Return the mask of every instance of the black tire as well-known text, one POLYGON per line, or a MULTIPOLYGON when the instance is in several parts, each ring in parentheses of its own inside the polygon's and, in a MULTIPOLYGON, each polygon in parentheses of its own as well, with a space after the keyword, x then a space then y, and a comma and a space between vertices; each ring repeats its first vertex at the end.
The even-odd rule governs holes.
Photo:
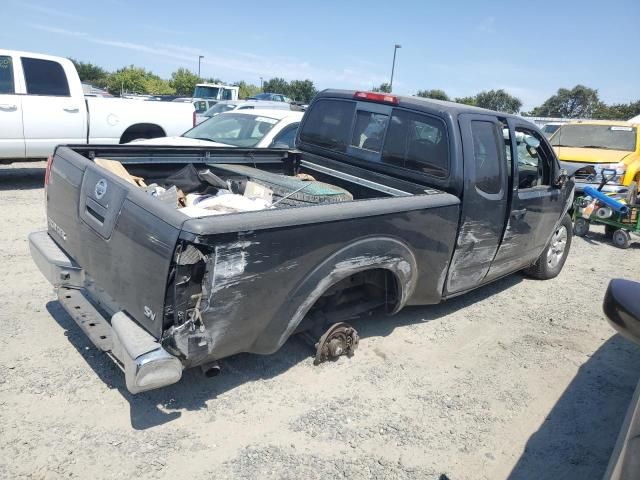
POLYGON ((612 241, 615 246, 622 249, 626 249, 629 248, 631 242, 630 235, 627 231, 622 229, 618 229, 613 232, 612 241))
POLYGON ((606 238, 612 239, 613 237, 614 232, 618 229, 617 228, 611 225, 605 224, 605 234, 606 238))
POLYGON ((574 223, 573 228, 573 232, 576 236, 581 237, 585 236, 589 231, 590 225, 590 224, 586 219, 582 218, 577 218, 574 223))
POLYGON ((298 206, 313 205, 323 203, 332 203, 348 201, 353 199, 352 195, 344 189, 319 182, 302 181, 294 188, 288 186, 284 186, 261 179, 251 179, 255 182, 263 185, 273 191, 273 203, 277 203, 282 206, 298 206), (332 190, 332 192, 318 195, 310 194, 305 193, 305 184, 316 186, 328 187, 327 190, 332 190))
POLYGON ((556 277, 561 271, 565 263, 570 250, 572 239, 573 226, 570 215, 565 215, 542 253, 536 262, 528 268, 524 270, 525 274, 533 278, 544 280, 556 277))
POLYGON ((255 168, 241 165, 217 164, 217 169, 247 178, 268 188, 273 191, 273 203, 282 206, 299 206, 341 202, 353 200, 352 194, 343 188, 318 181, 310 181, 260 170, 255 168))

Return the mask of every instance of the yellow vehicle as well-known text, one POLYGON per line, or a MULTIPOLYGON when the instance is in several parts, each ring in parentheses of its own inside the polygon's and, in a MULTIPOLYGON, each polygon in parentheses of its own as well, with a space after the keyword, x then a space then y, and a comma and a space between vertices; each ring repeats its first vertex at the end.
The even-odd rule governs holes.
POLYGON ((638 135, 640 124, 621 121, 594 121, 575 121, 562 125, 549 139, 560 161, 562 168, 566 169, 569 175, 575 174, 576 193, 581 193, 586 185, 590 184, 597 187, 603 179, 603 175, 609 179, 602 189, 603 192, 623 194, 635 194, 640 183, 640 135, 638 135))

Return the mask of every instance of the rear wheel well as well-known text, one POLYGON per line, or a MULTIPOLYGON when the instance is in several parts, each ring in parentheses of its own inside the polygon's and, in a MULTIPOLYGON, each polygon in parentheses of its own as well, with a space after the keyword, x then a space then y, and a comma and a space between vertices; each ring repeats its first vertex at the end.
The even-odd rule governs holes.
POLYGON ((120 144, 126 143, 136 139, 147 139, 167 136, 165 132, 159 125, 147 123, 141 123, 129 126, 123 133, 120 139, 120 144))
POLYGON ((392 271, 384 268, 376 268, 355 273, 331 285, 316 301, 307 313, 296 330, 298 332, 313 330, 323 333, 327 325, 352 319, 363 314, 377 311, 393 313, 400 300, 400 287, 398 279, 392 271))

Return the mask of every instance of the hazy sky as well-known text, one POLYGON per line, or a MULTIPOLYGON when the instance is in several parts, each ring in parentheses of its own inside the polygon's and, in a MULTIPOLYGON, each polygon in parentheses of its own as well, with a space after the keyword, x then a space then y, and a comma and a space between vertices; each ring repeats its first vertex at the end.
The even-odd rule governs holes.
POLYGON ((216 76, 230 82, 243 80, 259 85, 260 78, 312 79, 318 88, 368 88, 389 80, 394 43, 400 43, 393 90, 401 94, 413 94, 419 89, 441 88, 451 96, 469 96, 486 89, 503 88, 522 99, 524 111, 540 103, 560 87, 572 87, 579 83, 598 89, 602 99, 608 102, 626 102, 640 99, 640 60, 637 53, 640 37, 640 0, 602 1, 507 2, 503 1, 427 1, 355 2, 326 0, 313 2, 298 1, 240 2, 189 1, 57 0, 52 2, 0 0, 0 12, 4 20, 0 35, 0 47, 73 57, 112 69, 131 64, 142 66, 166 77, 179 66, 196 71, 198 55, 203 55, 202 76, 216 76))

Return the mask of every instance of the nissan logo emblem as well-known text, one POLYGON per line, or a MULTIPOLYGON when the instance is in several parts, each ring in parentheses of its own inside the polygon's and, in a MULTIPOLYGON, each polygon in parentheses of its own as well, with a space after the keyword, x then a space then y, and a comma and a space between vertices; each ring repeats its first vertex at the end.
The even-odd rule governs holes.
POLYGON ((97 199, 101 199, 105 194, 107 191, 107 183, 105 179, 101 179, 96 183, 94 192, 97 199))

